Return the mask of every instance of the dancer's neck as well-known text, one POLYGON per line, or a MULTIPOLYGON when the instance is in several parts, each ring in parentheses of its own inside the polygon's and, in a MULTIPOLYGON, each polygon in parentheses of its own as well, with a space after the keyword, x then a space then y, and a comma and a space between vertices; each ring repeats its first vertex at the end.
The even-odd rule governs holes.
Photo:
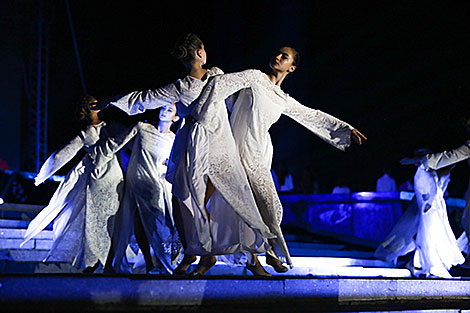
POLYGON ((287 77, 288 73, 286 72, 280 72, 272 70, 269 74, 266 74, 271 82, 276 85, 280 87, 282 83, 285 78, 287 77))
POLYGON ((157 125, 157 131, 160 133, 167 133, 171 132, 170 129, 172 122, 169 122, 159 121, 157 125))
POLYGON ((191 76, 200 80, 202 80, 205 75, 206 75, 207 71, 206 69, 202 68, 202 64, 197 62, 193 62, 195 63, 185 64, 185 66, 189 76, 191 76))

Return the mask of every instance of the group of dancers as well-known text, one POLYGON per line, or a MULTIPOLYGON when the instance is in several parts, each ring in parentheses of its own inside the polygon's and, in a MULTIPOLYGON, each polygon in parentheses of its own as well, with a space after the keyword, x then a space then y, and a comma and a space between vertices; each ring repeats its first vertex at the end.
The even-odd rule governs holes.
POLYGON ((177 42, 172 54, 184 64, 188 74, 175 82, 156 89, 135 92, 100 101, 87 96, 81 104, 81 115, 87 126, 74 139, 49 157, 36 177, 35 185, 42 183, 84 148, 86 154, 60 184, 49 203, 31 222, 26 233, 24 242, 28 241, 53 222, 54 243, 46 261, 65 260, 90 272, 102 265, 105 272, 128 272, 132 270, 127 259, 127 252, 134 236, 145 262, 146 272, 184 274, 199 255, 201 258, 191 275, 204 275, 216 262, 216 256, 225 254, 227 260, 245 260, 247 269, 257 276, 271 276, 258 261, 257 254, 266 254, 266 263, 279 272, 286 272, 293 264, 280 226, 283 210, 270 172, 273 150, 268 130, 284 113, 333 146, 343 151, 354 141, 361 145, 367 138, 351 125, 321 111, 306 107, 284 92, 280 87, 285 78, 293 73, 299 64, 299 54, 294 48, 285 46, 275 52, 269 61, 270 70, 266 73, 256 70, 225 74, 218 68, 204 69, 207 55, 202 41, 195 34, 187 34, 177 42), (150 109, 160 109, 158 123, 139 122, 124 131, 100 119, 99 112, 112 105, 132 116, 150 109), (124 173, 120 161, 120 152, 126 145, 132 149, 129 163, 124 173), (176 135, 170 130, 171 124, 180 121, 176 135))

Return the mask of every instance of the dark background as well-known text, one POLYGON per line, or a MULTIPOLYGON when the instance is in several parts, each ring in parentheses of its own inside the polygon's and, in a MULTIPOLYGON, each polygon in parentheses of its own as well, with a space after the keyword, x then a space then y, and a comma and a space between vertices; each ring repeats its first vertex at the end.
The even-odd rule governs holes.
MULTIPOLYGON (((204 41, 208 55, 208 67, 217 66, 227 72, 253 68, 264 70, 273 51, 283 45, 291 45, 301 53, 301 63, 295 74, 284 82, 283 89, 303 104, 329 113, 349 123, 367 135, 369 141, 362 147, 355 146, 344 153, 330 146, 287 117, 283 117, 271 129, 274 151, 274 167, 285 159, 294 176, 294 183, 299 182, 304 170, 310 168, 319 184, 321 192, 329 193, 341 175, 353 191, 374 190, 376 179, 381 176, 383 167, 390 167, 398 185, 413 176, 415 168, 399 165, 399 159, 412 154, 415 147, 428 147, 435 151, 453 148, 463 143, 468 138, 459 121, 462 115, 469 110, 469 9, 463 2, 443 2, 434 5, 428 2, 394 1, 386 5, 381 2, 303 1, 196 1, 190 4, 180 1, 96 1, 69 1, 88 93, 100 98, 132 91, 158 87, 184 76, 184 67, 169 55, 175 40, 186 32, 194 32, 204 41)), ((25 55, 28 1, 2 1, 0 9, 0 88, 2 92, 0 126, 0 156, 14 169, 19 169, 21 124, 22 62, 25 55)), ((53 152, 79 131, 74 119, 75 105, 83 94, 64 1, 51 1, 52 15, 49 37, 49 151, 53 152)), ((468 184, 468 165, 464 162, 455 168, 449 190, 451 195, 461 197, 468 184)))

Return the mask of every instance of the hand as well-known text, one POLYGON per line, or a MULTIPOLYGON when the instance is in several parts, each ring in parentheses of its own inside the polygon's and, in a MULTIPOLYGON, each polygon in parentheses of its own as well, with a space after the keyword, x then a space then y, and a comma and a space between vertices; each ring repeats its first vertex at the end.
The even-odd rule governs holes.
POLYGON ((362 140, 367 140, 367 137, 359 131, 357 129, 353 129, 351 132, 351 137, 356 143, 360 145, 362 144, 362 140))
POLYGON ((404 158, 400 160, 400 163, 403 165, 416 165, 416 166, 420 164, 420 159, 418 158, 404 158))

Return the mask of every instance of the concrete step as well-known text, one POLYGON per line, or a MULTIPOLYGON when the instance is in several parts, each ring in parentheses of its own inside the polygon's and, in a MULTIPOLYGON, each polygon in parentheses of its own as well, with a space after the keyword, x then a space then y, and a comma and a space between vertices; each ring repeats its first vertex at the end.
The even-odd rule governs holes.
POLYGON ((29 221, 21 220, 14 220, 4 219, 0 219, 0 228, 8 228, 25 229, 28 227, 29 223, 29 221))
POLYGON ((21 249, 15 250, 12 249, 8 250, 0 250, 0 260, 6 260, 20 262, 41 262, 47 256, 49 251, 47 250, 19 250, 21 249))
MULTIPOLYGON (((2 228, 0 228, 0 240, 3 239, 23 239, 27 229, 2 228)), ((53 238, 53 234, 51 230, 44 230, 34 237, 36 239, 51 239, 53 238)))

